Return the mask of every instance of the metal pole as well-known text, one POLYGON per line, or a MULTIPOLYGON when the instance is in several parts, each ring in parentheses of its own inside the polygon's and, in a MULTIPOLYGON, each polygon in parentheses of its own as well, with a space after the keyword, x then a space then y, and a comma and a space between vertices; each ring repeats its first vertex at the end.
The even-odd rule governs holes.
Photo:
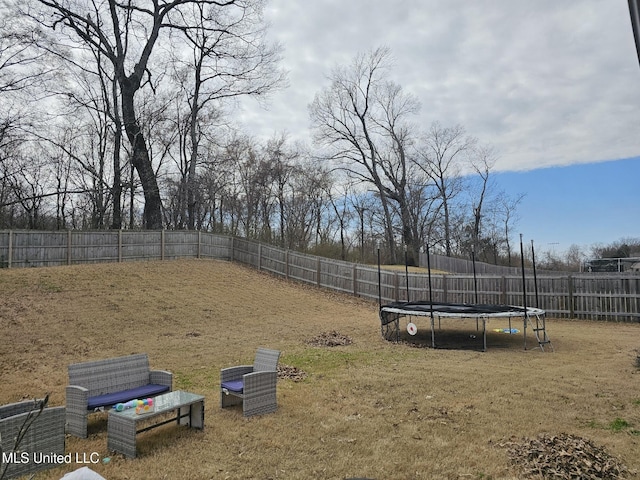
POLYGON ((476 246, 472 247, 472 262, 473 268, 474 290, 474 295, 475 293, 474 300, 477 305, 478 303, 478 294, 477 279, 475 257, 475 247, 476 246))
POLYGON ((520 234, 520 242, 521 258, 522 280, 523 299, 524 315, 523 325, 524 341, 524 349, 527 349, 526 333, 527 323, 527 312, 526 289, 525 269, 524 262, 524 253, 522 237, 524 235, 520 234))
POLYGON ((408 261, 407 246, 405 243, 404 248, 405 272, 406 288, 406 296, 407 302, 410 302, 409 282, 408 271, 408 261))
POLYGON ((430 310, 431 335, 432 344, 432 348, 435 348, 434 323, 433 305, 432 284, 431 279, 430 256, 429 247, 427 241, 426 250, 427 257, 428 279, 429 298, 430 310))
POLYGON ((539 302, 538 287, 537 280, 536 263, 535 259, 534 242, 535 241, 531 240, 532 262, 533 266, 534 284, 535 293, 536 307, 539 308, 539 302))
MULTIPOLYGON (((477 306, 478 303, 478 298, 477 277, 476 273, 475 254, 475 246, 476 245, 472 246, 472 263, 473 269, 474 291, 474 301, 477 306)), ((477 316, 476 318, 476 330, 480 329, 479 328, 479 323, 478 325, 479 320, 477 316)))
POLYGON ((482 322, 483 320, 483 351, 487 352, 486 351, 487 349, 487 345, 486 326, 486 318, 483 317, 482 322))

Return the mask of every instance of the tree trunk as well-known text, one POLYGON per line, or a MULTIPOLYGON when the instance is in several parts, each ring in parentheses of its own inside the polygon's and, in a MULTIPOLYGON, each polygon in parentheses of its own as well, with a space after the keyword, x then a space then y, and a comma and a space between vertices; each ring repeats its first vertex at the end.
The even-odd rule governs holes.
POLYGON ((188 229, 193 230, 196 224, 195 218, 197 209, 196 190, 196 171, 199 146, 198 129, 198 121, 200 96, 202 60, 200 60, 196 66, 194 85, 195 89, 193 97, 190 118, 189 133, 191 145, 191 152, 187 176, 187 223, 188 229))
POLYGON ((449 208, 448 203, 445 196, 443 196, 444 223, 445 243, 445 254, 448 258, 452 256, 451 240, 451 234, 450 219, 449 208))
POLYGON ((121 203, 123 186, 122 185, 120 156, 122 137, 122 125, 120 117, 118 102, 117 82, 114 80, 112 84, 113 100, 114 139, 113 162, 113 166, 114 174, 112 191, 113 209, 111 228, 117 230, 122 228, 122 216, 121 203))
POLYGON ((385 223, 385 232, 386 238, 388 245, 390 258, 390 262, 393 264, 397 263, 397 257, 396 246, 393 231, 393 224, 391 219, 391 215, 387 197, 381 184, 378 186, 381 198, 381 203, 383 208, 385 223))
POLYGON ((143 190, 145 201, 143 219, 143 227, 152 230, 162 229, 161 199, 156 177, 149 155, 145 139, 138 122, 134 107, 134 101, 135 89, 130 86, 126 78, 121 84, 123 121, 128 139, 132 147, 132 164, 138 174, 143 190))

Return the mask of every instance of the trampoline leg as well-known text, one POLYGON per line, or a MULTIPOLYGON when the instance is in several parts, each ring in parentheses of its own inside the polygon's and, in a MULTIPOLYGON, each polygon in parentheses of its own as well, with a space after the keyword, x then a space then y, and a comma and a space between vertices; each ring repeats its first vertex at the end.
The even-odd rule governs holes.
POLYGON ((432 314, 431 319, 431 340, 432 348, 435 348, 435 344, 434 325, 434 318, 432 314))
POLYGON ((486 320, 487 319, 483 318, 483 351, 487 352, 486 351, 487 349, 486 330, 486 320))

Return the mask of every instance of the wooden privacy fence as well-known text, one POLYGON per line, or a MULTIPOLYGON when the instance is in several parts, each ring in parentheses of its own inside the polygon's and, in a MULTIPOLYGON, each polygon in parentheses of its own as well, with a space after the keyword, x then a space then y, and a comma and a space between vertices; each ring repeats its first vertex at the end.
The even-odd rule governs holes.
POLYGON ((0 231, 0 267, 33 267, 147 260, 159 260, 189 257, 194 258, 214 258, 229 259, 230 237, 203 233, 196 231, 72 231, 0 231))
MULTIPOLYGON (((209 258, 231 260, 289 279, 382 302, 414 300, 429 300, 429 276, 425 273, 410 273, 406 276, 404 271, 383 270, 379 272, 377 267, 357 264, 304 254, 241 238, 194 231, 68 231, 54 232, 32 231, 0 231, 0 267, 8 268, 70 265, 86 263, 117 262, 187 258, 209 258)), ((526 305, 544 309, 549 317, 555 317, 640 322, 640 276, 631 274, 580 274, 537 275, 537 281, 527 273, 524 285, 526 292, 526 305)), ((505 275, 431 274, 431 293, 435 302, 525 305, 522 275, 505 275)))

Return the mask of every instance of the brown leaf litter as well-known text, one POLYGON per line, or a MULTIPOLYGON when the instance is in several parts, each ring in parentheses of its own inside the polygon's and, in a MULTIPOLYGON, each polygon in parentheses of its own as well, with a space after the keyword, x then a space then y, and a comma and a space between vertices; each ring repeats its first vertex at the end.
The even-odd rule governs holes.
POLYGON ((353 343, 351 338, 336 331, 332 330, 333 331, 323 332, 316 336, 306 342, 308 345, 315 346, 321 346, 328 347, 349 345, 353 343))
POLYGON ((584 479, 623 479, 628 472, 627 468, 617 459, 609 454, 602 448, 595 445, 589 440, 573 435, 561 433, 557 435, 544 434, 532 439, 526 437, 519 442, 513 440, 499 445, 507 448, 510 461, 519 467, 526 477, 563 480, 584 479))
POLYGON ((287 379, 296 382, 304 380, 307 376, 307 373, 301 370, 294 366, 279 364, 277 368, 277 373, 278 379, 287 379))

